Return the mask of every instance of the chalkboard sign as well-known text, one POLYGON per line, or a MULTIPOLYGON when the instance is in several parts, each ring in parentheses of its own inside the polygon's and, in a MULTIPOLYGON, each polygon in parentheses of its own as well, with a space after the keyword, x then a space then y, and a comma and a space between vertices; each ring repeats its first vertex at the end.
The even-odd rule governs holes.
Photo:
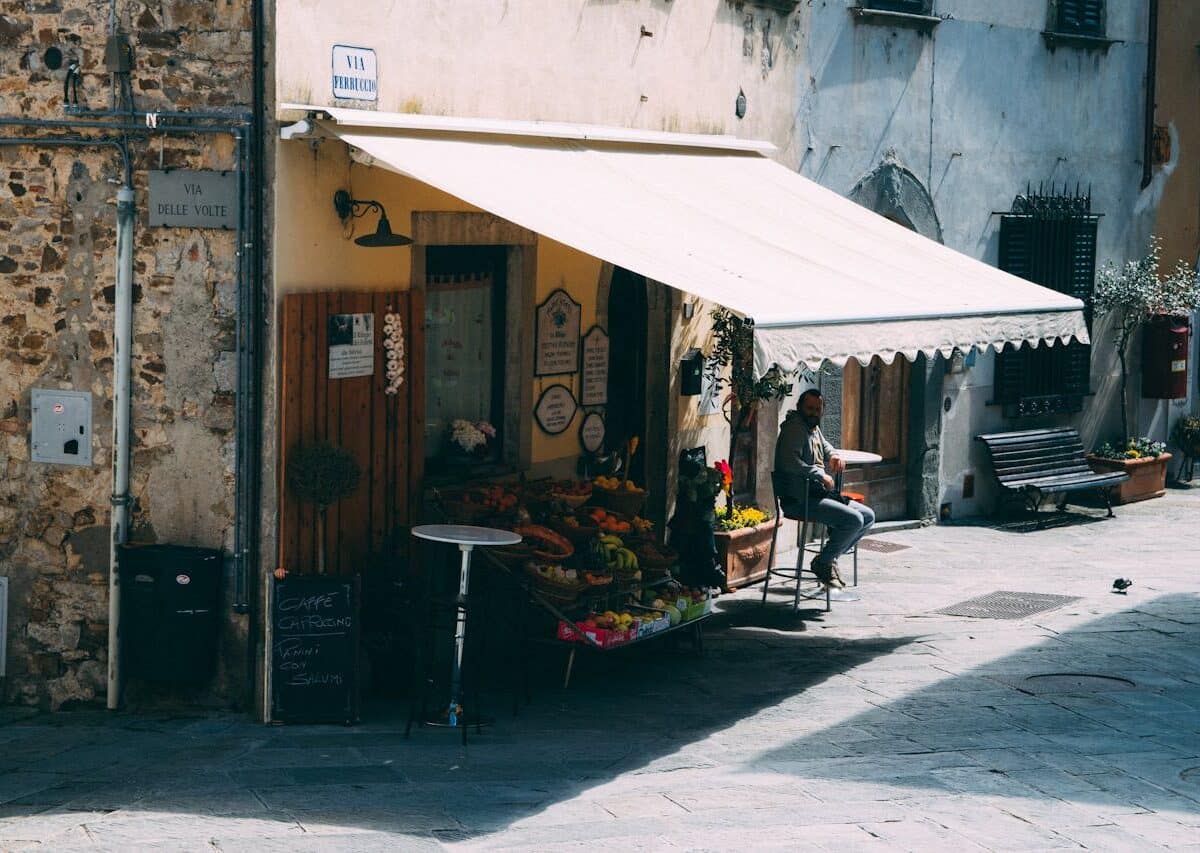
POLYGON ((357 579, 316 576, 293 576, 276 582, 272 618, 273 719, 282 722, 355 722, 358 716, 357 666, 359 631, 359 587, 357 579))

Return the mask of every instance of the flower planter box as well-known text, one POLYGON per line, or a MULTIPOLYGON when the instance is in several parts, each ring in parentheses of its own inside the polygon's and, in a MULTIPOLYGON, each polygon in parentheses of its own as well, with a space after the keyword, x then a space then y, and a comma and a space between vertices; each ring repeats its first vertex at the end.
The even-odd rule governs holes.
POLYGON ((763 580, 766 576, 774 519, 769 519, 760 525, 731 531, 718 531, 714 534, 720 563, 726 574, 727 584, 730 588, 741 587, 763 580))
POLYGON ((1114 489, 1113 504, 1124 504, 1164 496, 1167 469, 1171 454, 1164 453, 1156 457, 1148 457, 1120 460, 1103 458, 1089 454, 1087 458, 1089 465, 1095 473, 1125 472, 1131 477, 1114 489))

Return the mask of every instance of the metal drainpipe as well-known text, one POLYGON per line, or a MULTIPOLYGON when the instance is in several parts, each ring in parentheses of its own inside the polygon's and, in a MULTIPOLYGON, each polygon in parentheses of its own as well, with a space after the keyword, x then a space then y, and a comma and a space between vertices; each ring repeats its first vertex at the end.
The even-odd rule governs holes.
POLYGON ((131 412, 130 391, 132 320, 133 236, 136 219, 133 187, 125 186, 118 190, 117 217, 117 263, 115 296, 113 390, 113 474, 110 552, 107 708, 114 711, 119 705, 121 682, 119 646, 120 626, 120 588, 118 570, 118 547, 127 541, 129 512, 129 437, 131 412))
POLYGON ((1147 60, 1144 126, 1143 171, 1141 186, 1143 190, 1150 184, 1153 174, 1153 142, 1155 126, 1156 94, 1156 68, 1158 37, 1158 0, 1150 0, 1149 13, 1148 51, 1147 60))

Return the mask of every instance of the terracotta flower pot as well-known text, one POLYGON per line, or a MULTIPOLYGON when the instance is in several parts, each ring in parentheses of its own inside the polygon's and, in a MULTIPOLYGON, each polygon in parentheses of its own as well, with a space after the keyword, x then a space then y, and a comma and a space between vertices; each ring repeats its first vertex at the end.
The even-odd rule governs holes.
POLYGON ((1172 454, 1163 453, 1156 457, 1144 457, 1136 459, 1108 459, 1089 454, 1087 458, 1090 468, 1097 473, 1125 472, 1131 477, 1115 489, 1113 503, 1124 504, 1164 496, 1168 464, 1172 454))
POLYGON ((774 519, 769 519, 756 526, 730 531, 716 531, 714 535, 719 559, 727 577, 727 583, 730 588, 745 586, 762 580, 766 575, 774 519))

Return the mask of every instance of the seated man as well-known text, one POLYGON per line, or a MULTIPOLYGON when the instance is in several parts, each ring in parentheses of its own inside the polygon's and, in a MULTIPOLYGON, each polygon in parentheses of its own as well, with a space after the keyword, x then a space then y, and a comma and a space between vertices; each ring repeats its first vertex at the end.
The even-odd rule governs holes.
MULTIPOLYGON (((869 507, 840 495, 835 489, 834 475, 844 470, 844 464, 819 428, 823 410, 823 402, 819 390, 809 389, 801 393, 796 409, 788 414, 780 431, 775 457, 775 471, 806 481, 809 489, 809 520, 826 525, 830 531, 825 545, 811 563, 811 570, 824 584, 840 588, 846 586, 837 571, 837 558, 853 548, 875 521, 874 513, 869 507)), ((779 495, 784 516, 797 519, 803 515, 804 495, 779 495)))

